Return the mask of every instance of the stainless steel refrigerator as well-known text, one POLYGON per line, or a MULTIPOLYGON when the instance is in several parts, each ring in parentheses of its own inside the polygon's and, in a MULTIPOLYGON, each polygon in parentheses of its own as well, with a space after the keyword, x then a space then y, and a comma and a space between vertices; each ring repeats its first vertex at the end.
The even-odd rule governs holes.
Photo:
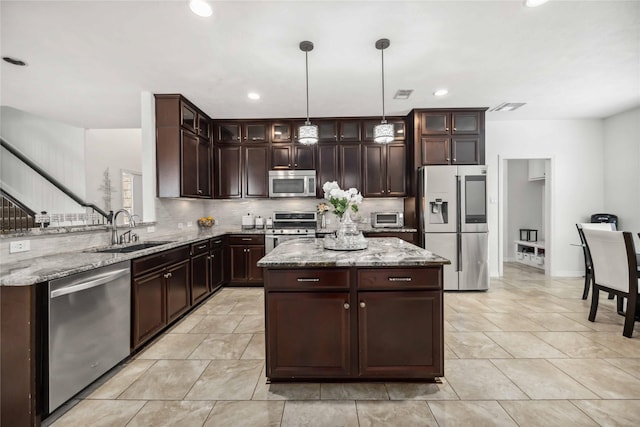
POLYGON ((417 217, 422 247, 451 260, 451 265, 444 265, 444 290, 487 290, 489 286, 488 261, 488 232, 487 215, 486 166, 428 166, 419 168, 418 173, 417 217))

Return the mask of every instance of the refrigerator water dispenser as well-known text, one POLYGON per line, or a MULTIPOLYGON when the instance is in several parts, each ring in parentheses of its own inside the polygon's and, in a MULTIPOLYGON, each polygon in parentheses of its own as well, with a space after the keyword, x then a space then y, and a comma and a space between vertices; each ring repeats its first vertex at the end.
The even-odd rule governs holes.
POLYGON ((429 219, 429 224, 448 224, 448 202, 443 200, 442 198, 435 198, 429 202, 430 206, 429 219))

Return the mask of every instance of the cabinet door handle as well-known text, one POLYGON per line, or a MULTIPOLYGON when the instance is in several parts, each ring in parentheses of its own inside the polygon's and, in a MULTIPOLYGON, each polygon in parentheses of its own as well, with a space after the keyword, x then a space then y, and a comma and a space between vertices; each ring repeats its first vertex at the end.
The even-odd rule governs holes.
POLYGON ((452 129, 455 131, 457 131, 457 128, 455 127, 452 129))
POLYGON ((300 282, 318 282, 321 280, 318 278, 297 278, 297 281, 300 282))
POLYGON ((448 131, 451 129, 448 127, 446 127, 445 130, 448 131))
POLYGON ((206 248, 207 245, 205 244, 202 245, 197 247, 197 249, 202 249, 206 248))
POLYGON ((345 310, 349 309, 350 307, 349 303, 347 303, 345 302, 343 306, 345 310))
POLYGON ((215 255, 210 255, 209 259, 214 259, 215 257, 215 255))
POLYGON ((252 241, 252 238, 242 238, 242 241, 252 241))
POLYGON ((456 158, 453 158, 454 163, 456 160, 456 158))
POLYGON ((447 162, 450 161, 450 158, 447 157, 446 160, 447 162))
POLYGON ((217 240, 212 243, 217 244, 218 244, 222 242, 222 240, 217 240))
POLYGON ((359 305, 360 305, 361 308, 365 308, 366 307, 366 303, 363 301, 361 301, 359 305))
POLYGON ((198 189, 197 192, 198 194, 202 194, 204 192, 202 190, 198 189))
POLYGON ((410 277, 389 277, 388 280, 393 282, 398 281, 408 282, 412 281, 412 278, 410 277))

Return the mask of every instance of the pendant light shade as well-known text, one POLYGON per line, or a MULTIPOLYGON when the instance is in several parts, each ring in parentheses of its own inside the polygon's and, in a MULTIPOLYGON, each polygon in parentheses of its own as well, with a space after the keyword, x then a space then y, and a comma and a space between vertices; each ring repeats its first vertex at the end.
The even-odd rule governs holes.
POLYGON ((298 141, 304 145, 310 145, 318 142, 318 126, 311 124, 309 118, 309 106, 308 83, 308 52, 313 50, 314 46, 312 42, 308 41, 301 41, 299 47, 305 54, 306 84, 306 120, 304 124, 298 128, 298 141))
POLYGON ((375 47, 381 51, 382 65, 382 117, 381 124, 374 126, 374 142, 386 144, 391 142, 395 139, 394 125, 387 122, 385 118, 384 82, 384 50, 390 46, 390 42, 389 39, 380 39, 375 43, 375 47))

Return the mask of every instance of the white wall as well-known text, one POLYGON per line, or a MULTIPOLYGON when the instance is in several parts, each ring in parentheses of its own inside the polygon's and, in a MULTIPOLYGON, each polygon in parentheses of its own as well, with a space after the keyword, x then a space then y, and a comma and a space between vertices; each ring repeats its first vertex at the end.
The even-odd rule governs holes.
POLYGON ((507 160, 508 165, 505 180, 509 183, 504 193, 507 195, 505 216, 506 228, 504 247, 504 261, 511 261, 515 260, 514 240, 520 240, 519 230, 525 228, 538 230, 538 241, 544 240, 543 218, 544 196, 544 181, 528 181, 528 160, 507 160))
POLYGON ((86 200, 108 211, 105 207, 103 198, 105 192, 100 188, 104 183, 104 171, 108 168, 113 191, 112 196, 111 208, 114 212, 122 207, 122 192, 121 169, 141 173, 142 169, 142 161, 141 157, 142 149, 141 129, 90 129, 85 132, 85 140, 86 200))
MULTIPOLYGON (((84 129, 78 128, 41 117, 3 105, 0 109, 0 132, 3 138, 81 198, 85 198, 86 188, 84 176, 85 172, 84 129)), ((2 158, 2 167, 0 181, 6 190, 27 206, 36 211, 46 210, 51 213, 65 213, 82 212, 86 211, 13 156, 4 151, 2 158)))
POLYGON ((636 240, 636 249, 640 250, 640 241, 636 235, 640 230, 640 107, 608 118, 604 122, 605 145, 604 154, 604 211, 618 215, 620 229, 627 231, 632 231, 636 240))
POLYGON ((584 266, 580 248, 570 245, 579 241, 574 223, 588 220, 590 215, 603 209, 604 178, 602 165, 604 133, 602 120, 528 121, 490 121, 486 122, 486 163, 489 167, 488 176, 490 248, 490 274, 496 277, 499 273, 498 257, 501 235, 498 224, 499 206, 499 161, 503 158, 551 158, 550 183, 546 189, 550 194, 552 209, 550 223, 551 241, 547 243, 550 253, 550 275, 555 276, 578 276, 583 274, 584 266))

